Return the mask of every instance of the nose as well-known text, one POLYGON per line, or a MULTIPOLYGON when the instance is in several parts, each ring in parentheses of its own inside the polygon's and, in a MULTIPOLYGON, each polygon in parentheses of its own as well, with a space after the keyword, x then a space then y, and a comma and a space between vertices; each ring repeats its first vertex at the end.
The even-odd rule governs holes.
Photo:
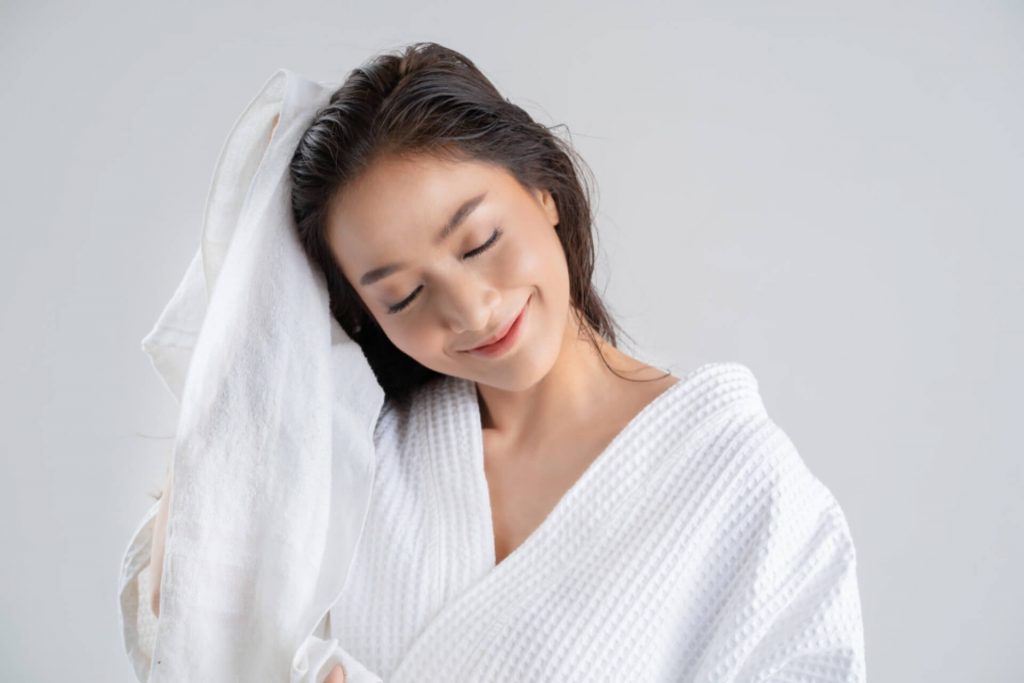
POLYGON ((475 331, 483 334, 492 323, 500 297, 497 290, 477 276, 468 272, 455 278, 450 282, 442 304, 442 312, 452 332, 458 334, 475 331))

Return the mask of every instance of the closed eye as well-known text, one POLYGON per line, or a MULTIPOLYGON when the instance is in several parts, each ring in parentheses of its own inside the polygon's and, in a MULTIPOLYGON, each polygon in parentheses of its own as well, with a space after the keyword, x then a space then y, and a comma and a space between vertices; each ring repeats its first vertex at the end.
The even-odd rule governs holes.
MULTIPOLYGON (((485 243, 464 254, 464 258, 472 258, 490 249, 500 238, 503 234, 502 228, 495 228, 492 234, 485 243)), ((422 288, 421 284, 405 299, 397 304, 389 306, 387 310, 389 314, 394 314, 400 312, 412 303, 422 288)))
POLYGON ((482 253, 488 249, 500 238, 503 233, 502 228, 496 228, 489 239, 480 246, 465 254, 465 258, 471 258, 482 253))

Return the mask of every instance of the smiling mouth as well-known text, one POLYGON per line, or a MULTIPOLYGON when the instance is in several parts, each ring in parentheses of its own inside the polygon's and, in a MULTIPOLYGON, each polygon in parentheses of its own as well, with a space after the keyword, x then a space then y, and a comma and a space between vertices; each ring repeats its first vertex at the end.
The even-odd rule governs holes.
POLYGON ((475 347, 468 349, 464 349, 463 352, 475 351, 489 347, 501 341, 505 338, 522 315, 526 307, 526 302, 519 311, 516 316, 503 327, 499 334, 490 340, 475 347))

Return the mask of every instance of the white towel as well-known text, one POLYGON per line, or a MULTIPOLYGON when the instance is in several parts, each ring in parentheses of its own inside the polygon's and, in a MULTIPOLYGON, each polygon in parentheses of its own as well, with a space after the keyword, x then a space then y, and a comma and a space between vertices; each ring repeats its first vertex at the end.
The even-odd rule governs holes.
POLYGON ((134 661, 139 677, 154 683, 313 680, 325 653, 310 652, 310 637, 342 589, 364 521, 374 469, 373 430, 385 396, 361 349, 331 317, 324 278, 300 249, 291 212, 288 166, 297 142, 319 108, 327 103, 332 89, 281 68, 270 77, 235 122, 221 150, 209 192, 200 245, 181 282, 142 346, 180 406, 172 468, 172 484, 156 640, 148 674, 140 657, 134 661), (271 141, 274 117, 280 119, 271 141))

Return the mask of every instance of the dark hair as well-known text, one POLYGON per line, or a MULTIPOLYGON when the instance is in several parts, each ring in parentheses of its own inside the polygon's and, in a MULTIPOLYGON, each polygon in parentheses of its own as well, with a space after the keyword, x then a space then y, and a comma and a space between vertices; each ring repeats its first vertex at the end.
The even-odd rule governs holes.
POLYGON ((299 142, 290 165, 292 211, 300 240, 307 255, 325 276, 332 314, 351 338, 360 345, 387 397, 403 403, 415 388, 441 375, 415 361, 390 342, 336 263, 326 241, 326 224, 331 202, 341 188, 354 181, 376 158, 425 156, 492 163, 502 166, 526 189, 549 189, 557 206, 559 222, 556 230, 568 261, 571 305, 579 314, 580 330, 596 345, 594 331, 616 347, 618 327, 591 283, 594 267, 593 218, 588 187, 576 170, 589 170, 572 146, 532 119, 525 110, 505 99, 468 57, 434 42, 417 42, 395 54, 383 53, 354 69, 315 116, 299 142))

